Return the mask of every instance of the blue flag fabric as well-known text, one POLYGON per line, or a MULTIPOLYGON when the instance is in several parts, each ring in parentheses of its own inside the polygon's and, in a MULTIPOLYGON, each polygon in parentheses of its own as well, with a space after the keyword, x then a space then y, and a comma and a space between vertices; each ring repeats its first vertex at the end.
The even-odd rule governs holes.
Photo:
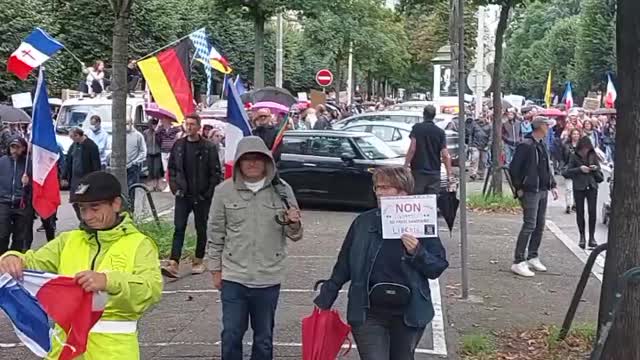
POLYGON ((32 295, 7 274, 0 276, 0 308, 5 314, 13 325, 15 333, 22 342, 36 355, 42 357, 46 356, 51 349, 51 330, 47 315, 35 297, 32 295))

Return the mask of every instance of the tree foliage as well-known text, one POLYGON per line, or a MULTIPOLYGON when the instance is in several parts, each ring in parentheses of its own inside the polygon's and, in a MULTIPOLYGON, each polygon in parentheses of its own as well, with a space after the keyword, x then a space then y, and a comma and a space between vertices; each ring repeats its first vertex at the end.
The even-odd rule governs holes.
MULTIPOLYGON (((433 67, 432 60, 440 48, 449 42, 450 5, 448 0, 408 0, 401 2, 399 7, 406 18, 406 32, 409 37, 410 43, 409 51, 411 56, 410 63, 410 69, 405 83, 409 90, 422 92, 431 91, 433 79, 433 67)), ((477 5, 468 2, 465 6, 465 49, 466 69, 468 70, 473 67, 472 62, 476 43, 477 25, 476 13, 477 5)))
POLYGON ((561 0, 555 0, 548 4, 535 2, 525 9, 517 9, 509 30, 507 36, 503 71, 505 92, 515 93, 538 98, 542 98, 544 94, 548 72, 552 70, 552 87, 556 93, 561 92, 566 81, 570 79, 569 74, 573 67, 577 34, 577 28, 579 9, 579 1, 568 2, 561 0))
POLYGON ((615 57, 615 21, 614 15, 615 8, 608 1, 600 0, 583 0, 577 34, 578 41, 576 46, 575 63, 572 74, 575 81, 576 93, 583 94, 590 90, 601 88, 606 84, 607 73, 614 71, 615 57))

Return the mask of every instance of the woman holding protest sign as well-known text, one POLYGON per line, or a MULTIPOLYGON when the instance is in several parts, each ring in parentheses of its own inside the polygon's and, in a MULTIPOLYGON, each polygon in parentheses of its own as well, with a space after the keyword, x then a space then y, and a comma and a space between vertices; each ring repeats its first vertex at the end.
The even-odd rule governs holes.
MULTIPOLYGON (((380 207, 358 215, 349 229, 330 278, 323 283, 320 294, 313 302, 321 309, 330 309, 338 296, 339 291, 346 282, 350 282, 347 316, 361 359, 366 360, 392 359, 397 360, 412 360, 417 346, 426 327, 434 316, 428 279, 437 279, 448 266, 444 247, 438 237, 418 238, 410 234, 403 234, 400 239, 383 239, 381 212, 380 207)), ((414 181, 409 169, 402 167, 377 168, 373 176, 373 188, 380 204, 381 197, 404 196, 413 192, 414 181)))

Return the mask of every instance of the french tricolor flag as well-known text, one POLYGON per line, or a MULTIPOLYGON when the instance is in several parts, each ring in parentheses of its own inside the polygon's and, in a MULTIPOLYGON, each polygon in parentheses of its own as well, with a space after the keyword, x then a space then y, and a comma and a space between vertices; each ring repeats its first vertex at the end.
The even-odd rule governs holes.
POLYGON ((226 86, 228 93, 227 119, 228 123, 225 129, 225 178, 232 177, 237 146, 241 139, 252 134, 251 128, 248 117, 235 85, 232 84, 232 81, 227 81, 226 86))
POLYGON ((56 211, 61 202, 60 195, 60 189, 58 175, 58 168, 59 154, 50 107, 48 99, 44 70, 41 67, 35 95, 35 102, 33 106, 32 140, 33 188, 33 197, 32 202, 35 210, 41 218, 45 219, 51 217, 56 211))
POLYGON ((85 352, 90 331, 99 320, 102 315, 107 299, 106 294, 102 293, 95 294, 86 292, 76 283, 74 278, 55 274, 30 271, 25 271, 21 282, 16 281, 7 274, 0 276, 0 308, 10 320, 19 339, 37 356, 44 357, 51 351, 52 343, 61 339, 49 325, 49 317, 64 330, 66 339, 62 350, 57 359, 62 360, 72 360, 85 352))
POLYGON ((40 28, 35 28, 29 36, 25 39, 14 53, 10 57, 7 62, 7 70, 13 73, 22 80, 26 79, 33 69, 41 65, 51 57, 56 52, 63 48, 63 45, 40 28))
POLYGON ((573 100, 571 83, 567 82, 565 90, 564 96, 563 96, 565 104, 565 108, 568 110, 572 108, 574 104, 574 100, 573 100))

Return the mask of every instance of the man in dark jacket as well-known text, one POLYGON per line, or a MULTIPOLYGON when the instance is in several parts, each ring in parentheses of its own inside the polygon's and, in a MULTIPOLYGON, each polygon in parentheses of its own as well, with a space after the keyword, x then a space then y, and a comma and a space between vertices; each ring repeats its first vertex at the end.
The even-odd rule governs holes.
POLYGON ((89 173, 101 170, 101 166, 100 153, 98 148, 94 141, 87 137, 82 128, 72 128, 69 134, 73 142, 67 153, 65 164, 65 169, 63 178, 69 183, 70 191, 74 191, 79 183, 80 179, 89 173))
POLYGON ((23 252, 29 249, 32 243, 34 214, 31 202, 31 183, 30 172, 27 167, 28 160, 26 155, 27 151, 27 142, 23 138, 15 137, 9 143, 9 153, 0 158, 0 256, 9 249, 23 252))
POLYGON ((506 113, 506 121, 503 122, 502 127, 502 137, 506 162, 508 166, 511 162, 517 145, 521 142, 522 138, 521 123, 516 117, 515 109, 509 109, 506 113))
POLYGON ((484 176, 486 166, 488 162, 488 156, 492 139, 493 128, 491 120, 488 116, 486 117, 482 117, 475 121, 471 130, 469 145, 471 153, 471 161, 470 178, 474 180, 479 177, 482 180, 484 176))
POLYGON ((199 135, 201 124, 200 117, 196 114, 191 114, 185 118, 184 124, 186 137, 176 140, 169 158, 169 184, 172 192, 175 196, 174 225, 175 226, 171 256, 169 262, 161 269, 164 275, 173 278, 178 278, 178 267, 181 256, 189 214, 193 211, 197 236, 197 242, 195 256, 192 265, 192 274, 201 274, 205 272, 206 268, 203 262, 207 239, 207 226, 208 218, 215 187, 221 182, 221 167, 216 146, 206 139, 199 135))
POLYGON ((535 275, 530 268, 543 272, 547 270, 538 258, 538 251, 542 238, 545 222, 548 195, 548 191, 552 192, 555 201, 558 197, 554 176, 545 140, 549 127, 553 125, 553 121, 543 117, 536 117, 532 123, 533 132, 517 147, 510 165, 510 173, 517 197, 520 201, 523 211, 523 224, 517 240, 514 263, 510 269, 520 276, 531 277, 535 275), (525 260, 525 252, 528 248, 528 255, 525 260))
MULTIPOLYGON (((70 192, 74 192, 82 178, 86 175, 93 172, 101 170, 100 152, 98 147, 95 142, 88 137, 81 128, 72 128, 69 134, 73 142, 68 151, 65 163, 65 170, 62 178, 64 183, 68 184, 70 192)), ((74 209, 79 220, 81 220, 79 210, 74 203, 74 209)))

